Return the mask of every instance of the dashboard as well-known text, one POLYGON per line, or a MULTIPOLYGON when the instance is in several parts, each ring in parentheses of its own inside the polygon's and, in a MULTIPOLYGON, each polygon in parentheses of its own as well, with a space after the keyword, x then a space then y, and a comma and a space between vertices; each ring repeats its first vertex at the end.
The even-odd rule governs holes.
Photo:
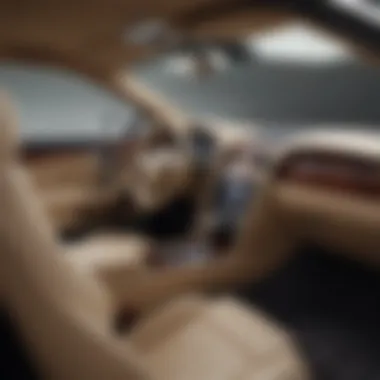
POLYGON ((289 156, 279 167, 276 174, 279 179, 288 180, 303 186, 308 186, 319 189, 350 194, 368 199, 377 200, 380 198, 380 162, 370 159, 366 159, 352 156, 348 154, 343 154, 328 152, 310 151, 296 153, 289 156))
POLYGON ((380 264, 380 243, 378 237, 380 225, 380 137, 378 133, 368 132, 355 132, 342 129, 338 131, 316 129, 302 136, 293 136, 283 147, 277 157, 277 162, 273 171, 274 191, 274 200, 282 211, 289 219, 289 224, 294 223, 294 229, 301 240, 306 239, 329 247, 361 261, 377 265, 380 264))
MULTIPOLYGON (((361 127, 362 130, 336 126, 310 125, 308 130, 295 128, 283 134, 273 136, 270 129, 256 127, 255 131, 249 144, 243 145, 244 149, 233 149, 241 146, 235 143, 240 139, 232 139, 227 151, 234 152, 215 178, 209 211, 213 221, 212 227, 209 231, 215 244, 232 244, 245 220, 247 214, 260 200, 263 190, 271 183, 272 200, 286 217, 289 225, 293 225, 300 241, 305 240, 335 248, 339 252, 344 252, 356 259, 376 265, 380 263, 380 244, 377 237, 380 226, 380 136, 378 132, 361 127)), ((210 155, 209 135, 206 144, 202 140, 195 152, 206 152, 210 155)))
POLYGON ((355 130, 341 126, 329 127, 312 124, 307 131, 294 129, 288 133, 274 138, 266 128, 257 129, 248 151, 242 150, 224 167, 215 183, 212 207, 214 218, 217 222, 213 229, 217 238, 221 236, 233 237, 239 229, 249 209, 259 200, 260 194, 269 181, 273 194, 273 200, 286 216, 289 224, 294 226, 300 240, 309 240, 332 247, 362 261, 380 264, 380 243, 377 237, 380 224, 380 134, 370 129, 355 130))

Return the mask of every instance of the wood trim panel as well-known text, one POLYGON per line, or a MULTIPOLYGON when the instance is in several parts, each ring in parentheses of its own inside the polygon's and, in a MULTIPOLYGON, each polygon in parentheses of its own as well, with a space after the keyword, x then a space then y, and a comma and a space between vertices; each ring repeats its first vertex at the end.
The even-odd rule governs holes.
POLYGON ((298 152, 288 157, 277 169, 276 177, 281 180, 289 181, 299 185, 306 186, 329 191, 347 193, 368 199, 380 199, 380 162, 373 160, 356 157, 349 155, 340 154, 328 152, 298 152))

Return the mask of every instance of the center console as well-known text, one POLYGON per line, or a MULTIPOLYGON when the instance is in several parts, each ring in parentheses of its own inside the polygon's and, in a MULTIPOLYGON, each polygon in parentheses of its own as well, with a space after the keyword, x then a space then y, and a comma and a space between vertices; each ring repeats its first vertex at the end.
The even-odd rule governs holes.
POLYGON ((248 207, 251 199, 254 195, 255 189, 258 185, 257 181, 250 177, 244 176, 226 172, 220 179, 216 189, 212 207, 213 220, 212 237, 213 241, 218 247, 231 244, 238 230, 248 207))
POLYGON ((227 253, 234 242, 244 217, 248 211, 250 202, 255 193, 255 189, 260 185, 261 181, 259 177, 252 175, 253 167, 248 164, 244 171, 240 166, 244 163, 237 162, 237 165, 226 169, 219 178, 214 188, 210 203, 206 215, 207 220, 199 221, 204 224, 203 232, 180 239, 169 240, 159 243, 149 260, 148 265, 153 267, 195 265, 203 265, 227 253))

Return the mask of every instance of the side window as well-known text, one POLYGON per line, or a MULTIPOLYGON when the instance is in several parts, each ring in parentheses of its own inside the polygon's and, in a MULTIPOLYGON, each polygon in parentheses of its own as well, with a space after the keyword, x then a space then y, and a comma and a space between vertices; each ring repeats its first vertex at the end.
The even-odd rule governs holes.
POLYGON ((41 66, 8 63, 0 65, 0 89, 9 93, 18 110, 21 126, 21 135, 24 142, 51 143, 72 143, 78 141, 96 141, 114 137, 120 133, 125 134, 133 113, 132 108, 128 106, 109 91, 97 86, 86 78, 65 70, 41 66))

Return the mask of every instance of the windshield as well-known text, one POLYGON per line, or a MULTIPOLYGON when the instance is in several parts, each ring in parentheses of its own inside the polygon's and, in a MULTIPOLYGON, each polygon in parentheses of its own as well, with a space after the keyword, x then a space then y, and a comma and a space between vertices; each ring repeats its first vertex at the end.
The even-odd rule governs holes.
MULTIPOLYGON (((263 126, 277 135, 287 132, 289 128, 305 128, 313 124, 342 124, 347 128, 378 129, 380 124, 380 109, 377 103, 380 96, 380 69, 362 63, 350 48, 339 40, 299 22, 279 27, 269 32, 257 33, 234 43, 218 43, 203 46, 201 64, 194 64, 194 52, 176 51, 164 54, 134 67, 132 72, 136 78, 169 104, 195 121, 210 120, 220 120, 242 124, 263 126), (205 66, 210 66, 205 75, 199 67, 205 66)), ((20 112, 22 140, 29 142, 67 142, 94 141, 117 138, 121 135, 140 133, 149 123, 134 106, 126 104, 109 91, 96 85, 90 80, 68 71, 46 67, 8 63, 0 65, 0 87, 10 92, 20 112)))
POLYGON ((377 104, 380 94, 380 70, 360 62, 353 52, 341 42, 316 30, 301 24, 294 24, 247 39, 246 48, 250 53, 250 60, 243 63, 229 64, 227 68, 217 70, 210 75, 197 79, 186 74, 184 60, 176 59, 175 54, 171 57, 160 57, 135 69, 136 76, 149 88, 163 96, 173 105, 188 114, 202 118, 215 117, 232 120, 255 122, 270 126, 306 126, 312 124, 336 123, 355 128, 360 124, 372 129, 380 125, 380 109, 377 104), (177 70, 173 70, 173 62, 177 62, 177 70))

